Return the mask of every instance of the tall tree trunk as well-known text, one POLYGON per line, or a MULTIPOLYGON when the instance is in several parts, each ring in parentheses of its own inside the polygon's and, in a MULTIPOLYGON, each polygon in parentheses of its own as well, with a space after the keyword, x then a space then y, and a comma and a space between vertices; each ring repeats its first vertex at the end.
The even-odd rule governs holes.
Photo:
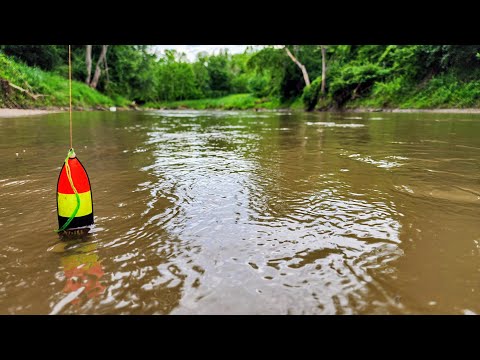
POLYGON ((322 61, 322 77, 321 90, 321 94, 323 95, 325 94, 326 76, 326 47, 323 45, 321 45, 322 61))
POLYGON ((104 60, 106 56, 108 45, 102 45, 102 50, 96 65, 96 69, 94 75, 94 76, 90 84, 90 88, 96 89, 101 73, 101 65, 104 60))
POLYGON ((307 70, 306 69, 304 65, 299 62, 295 56, 291 53, 289 49, 285 46, 285 51, 286 49, 287 54, 297 66, 301 69, 305 82, 306 86, 310 86, 310 81, 307 70))
POLYGON ((87 77, 85 81, 87 85, 90 85, 91 77, 92 58, 92 45, 86 45, 86 63, 87 73, 87 77))
POLYGON ((108 86, 109 84, 109 72, 107 60, 105 55, 104 60, 104 64, 106 77, 106 81, 105 90, 108 86))

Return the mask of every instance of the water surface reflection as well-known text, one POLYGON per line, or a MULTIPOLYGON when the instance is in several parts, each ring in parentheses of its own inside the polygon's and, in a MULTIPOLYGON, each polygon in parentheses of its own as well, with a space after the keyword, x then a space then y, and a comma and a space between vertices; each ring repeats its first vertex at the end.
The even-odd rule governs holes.
POLYGON ((0 119, 0 228, 4 235, 0 243, 0 313, 109 313, 134 314, 237 313, 260 314, 479 313, 480 247, 479 205, 480 117, 472 115, 396 114, 332 114, 166 111, 160 112, 76 113, 76 151, 90 174, 95 207, 96 225, 88 241, 61 243, 52 231, 55 227, 55 184, 65 147, 59 135, 68 131, 65 113, 21 119, 0 119), (43 132, 31 134, 40 123, 43 132))

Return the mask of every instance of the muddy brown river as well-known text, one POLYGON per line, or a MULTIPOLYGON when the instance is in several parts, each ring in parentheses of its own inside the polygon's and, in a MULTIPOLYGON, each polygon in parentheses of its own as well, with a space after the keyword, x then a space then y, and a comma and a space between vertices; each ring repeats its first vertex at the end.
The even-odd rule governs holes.
POLYGON ((56 232, 56 184, 59 171, 68 149, 68 113, 0 119, 0 314, 480 314, 480 115, 457 114, 323 113, 160 111, 155 112, 83 112, 74 114, 74 148, 90 176, 94 205, 95 225, 86 239, 60 241, 56 232))

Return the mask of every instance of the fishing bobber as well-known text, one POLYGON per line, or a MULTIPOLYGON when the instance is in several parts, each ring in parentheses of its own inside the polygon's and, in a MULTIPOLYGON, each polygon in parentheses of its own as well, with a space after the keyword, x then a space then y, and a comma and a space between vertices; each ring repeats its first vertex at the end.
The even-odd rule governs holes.
POLYGON ((77 230, 79 228, 86 228, 94 223, 93 210, 93 203, 90 182, 86 170, 76 156, 72 148, 61 169, 57 184, 57 208, 59 227, 59 231, 77 230))

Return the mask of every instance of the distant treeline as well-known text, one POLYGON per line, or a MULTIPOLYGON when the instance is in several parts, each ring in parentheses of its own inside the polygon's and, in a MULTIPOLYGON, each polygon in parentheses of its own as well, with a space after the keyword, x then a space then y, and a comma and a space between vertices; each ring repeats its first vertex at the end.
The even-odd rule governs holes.
MULTIPOLYGON (((476 107, 480 105, 480 45, 286 45, 266 46, 259 50, 249 48, 242 54, 231 54, 226 51, 215 54, 200 53, 195 61, 189 62, 184 54, 169 50, 161 54, 154 54, 151 46, 125 45, 85 45, 73 47, 73 78, 112 98, 121 97, 140 104, 172 102, 182 100, 217 98, 232 94, 251 94, 257 98, 278 100, 278 104, 290 104, 301 99, 306 110, 360 106, 377 107, 476 107)), ((0 51, 22 62, 67 77, 67 47, 51 45, 0 45, 0 51)))

